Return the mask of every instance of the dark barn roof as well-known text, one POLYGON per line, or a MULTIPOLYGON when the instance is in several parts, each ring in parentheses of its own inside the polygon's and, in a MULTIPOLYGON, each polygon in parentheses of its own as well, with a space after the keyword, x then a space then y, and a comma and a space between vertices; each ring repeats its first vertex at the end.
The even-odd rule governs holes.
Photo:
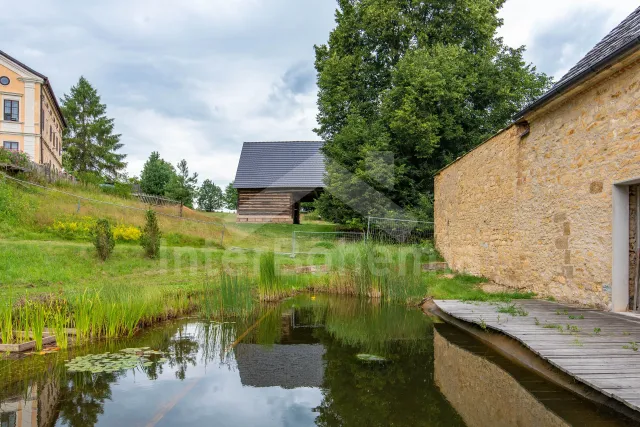
POLYGON ((587 77, 600 71, 617 61, 622 57, 638 48, 640 44, 640 6, 607 35, 556 83, 550 90, 520 112, 516 117, 521 117, 525 114, 543 105, 580 82, 587 77))
POLYGON ((234 187, 238 189, 261 188, 324 188, 323 180, 325 172, 324 156, 320 150, 325 142, 297 141, 288 142, 244 142, 234 183, 234 187))

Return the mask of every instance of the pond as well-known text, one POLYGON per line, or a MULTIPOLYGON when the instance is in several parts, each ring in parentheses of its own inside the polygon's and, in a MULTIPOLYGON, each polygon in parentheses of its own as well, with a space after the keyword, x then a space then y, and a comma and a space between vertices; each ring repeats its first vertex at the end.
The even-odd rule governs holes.
POLYGON ((192 318, 164 324, 144 331, 133 338, 94 344, 86 349, 0 361, 0 426, 27 426, 283 426, 493 426, 634 425, 628 420, 608 409, 583 400, 503 358, 453 326, 436 322, 417 309, 360 299, 302 295, 277 304, 262 307, 247 318, 208 320, 192 318), (108 353, 132 359, 135 367, 106 363, 103 359, 81 357, 108 353), (160 354, 141 354, 156 349, 160 354))

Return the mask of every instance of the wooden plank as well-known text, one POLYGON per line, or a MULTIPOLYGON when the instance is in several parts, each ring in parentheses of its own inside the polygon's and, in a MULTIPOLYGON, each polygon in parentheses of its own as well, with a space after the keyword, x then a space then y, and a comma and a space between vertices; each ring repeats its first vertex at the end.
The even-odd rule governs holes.
POLYGON ((477 302, 445 301, 436 300, 436 305, 451 316, 503 333, 519 341, 533 352, 561 370, 602 393, 615 399, 636 410, 640 410, 640 351, 634 351, 635 343, 640 341, 640 322, 636 319, 582 308, 570 307, 545 301, 529 300, 515 302, 516 306, 527 312, 527 316, 512 316, 508 313, 499 313, 500 308, 506 304, 477 302), (556 328, 544 327, 546 325, 562 325, 562 331, 556 328), (594 328, 599 328, 599 333, 594 333, 594 328))

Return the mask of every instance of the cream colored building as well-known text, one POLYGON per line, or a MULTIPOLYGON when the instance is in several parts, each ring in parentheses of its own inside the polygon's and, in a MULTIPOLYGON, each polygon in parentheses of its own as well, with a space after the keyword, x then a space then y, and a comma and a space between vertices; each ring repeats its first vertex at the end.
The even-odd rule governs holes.
POLYGON ((34 163, 50 165, 54 171, 60 171, 62 167, 62 138, 63 130, 66 125, 56 98, 48 78, 8 55, 0 50, 0 147, 7 149, 25 152, 34 163))
POLYGON ((453 269, 483 276, 508 287, 534 291, 541 296, 551 296, 558 300, 611 309, 615 311, 638 310, 640 306, 638 263, 638 185, 640 181, 640 7, 597 45, 546 94, 517 115, 515 123, 438 173, 435 180, 435 227, 437 248, 453 269))

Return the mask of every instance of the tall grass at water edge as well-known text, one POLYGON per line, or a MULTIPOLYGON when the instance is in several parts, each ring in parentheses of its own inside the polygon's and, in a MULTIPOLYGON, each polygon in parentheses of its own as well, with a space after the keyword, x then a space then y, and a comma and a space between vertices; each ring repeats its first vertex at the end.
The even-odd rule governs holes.
POLYGON ((421 263, 422 253, 419 247, 407 246, 379 246, 366 243, 360 243, 355 245, 341 246, 331 252, 330 259, 329 272, 326 282, 326 291, 333 293, 365 296, 390 300, 407 301, 425 294, 426 288, 423 283, 422 268, 421 263))

